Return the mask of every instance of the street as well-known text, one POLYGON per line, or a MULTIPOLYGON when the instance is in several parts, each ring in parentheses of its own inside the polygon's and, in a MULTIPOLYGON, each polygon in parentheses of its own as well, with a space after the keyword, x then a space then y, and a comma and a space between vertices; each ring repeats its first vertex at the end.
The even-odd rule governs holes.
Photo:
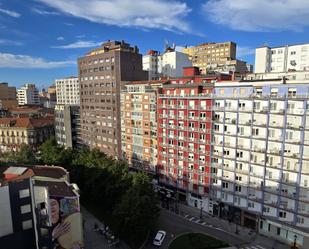
POLYGON ((160 248, 164 249, 168 249, 169 245, 174 238, 179 235, 185 233, 195 232, 204 233, 217 238, 224 241, 237 248, 244 249, 270 249, 274 248, 278 249, 286 249, 289 247, 278 242, 273 248, 273 243, 268 242, 269 239, 261 238, 255 241, 251 240, 248 240, 248 236, 244 235, 242 231, 237 235, 226 231, 228 229, 222 229, 216 226, 210 224, 206 221, 204 221, 192 216, 183 216, 173 213, 170 211, 162 208, 155 230, 150 235, 147 243, 143 249, 152 249, 159 248, 152 244, 153 239, 155 235, 158 230, 163 230, 167 232, 167 234, 161 247, 160 248))

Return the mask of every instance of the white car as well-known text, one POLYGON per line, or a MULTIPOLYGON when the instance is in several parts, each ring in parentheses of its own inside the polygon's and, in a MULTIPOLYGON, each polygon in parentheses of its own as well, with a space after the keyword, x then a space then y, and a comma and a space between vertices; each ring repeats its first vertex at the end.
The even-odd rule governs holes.
POLYGON ((166 235, 166 232, 162 230, 159 230, 156 235, 153 241, 153 245, 157 246, 161 246, 166 235))

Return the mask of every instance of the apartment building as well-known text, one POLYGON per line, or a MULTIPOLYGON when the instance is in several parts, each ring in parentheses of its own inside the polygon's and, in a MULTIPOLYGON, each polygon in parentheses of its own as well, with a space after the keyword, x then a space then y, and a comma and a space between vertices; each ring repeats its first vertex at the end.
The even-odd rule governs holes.
POLYGON ((209 212, 215 215, 233 220, 237 223, 258 230, 265 235, 273 237, 291 245, 296 237, 298 247, 308 245, 309 204, 309 100, 309 82, 270 80, 271 81, 240 82, 236 86, 234 82, 216 84, 213 106, 213 136, 212 143, 211 184, 209 212))
POLYGON ((74 77, 72 76, 66 78, 60 79, 56 79, 55 82, 56 87, 57 103, 59 105, 79 105, 80 103, 80 86, 79 82, 78 77, 74 77))
POLYGON ((121 118, 122 140, 122 148, 123 158, 128 162, 131 167, 146 171, 154 174, 156 173, 157 157, 157 89, 167 83, 169 81, 163 80, 159 80, 157 81, 135 81, 126 84, 124 89, 121 94, 121 118))
POLYGON ((204 43, 196 46, 188 47, 184 48, 182 52, 187 53, 192 61, 193 66, 199 67, 203 74, 205 74, 220 65, 224 65, 228 63, 232 64, 231 61, 234 61, 236 64, 236 43, 232 42, 227 42, 217 43, 212 42, 208 43, 204 43))
POLYGON ((188 198, 189 204, 193 206, 206 209, 206 196, 209 192, 210 176, 211 151, 212 103, 211 95, 213 84, 202 83, 180 84, 179 80, 173 79, 176 83, 164 85, 160 90, 158 98, 158 161, 157 172, 160 182, 173 186, 179 189, 180 197, 184 199, 188 198))
POLYGON ((157 80, 160 78, 161 74, 159 73, 159 69, 160 53, 157 51, 153 50, 149 50, 145 56, 144 54, 142 59, 143 61, 143 70, 148 71, 148 80, 157 80))
POLYGON ((158 80, 162 77, 178 77, 182 76, 183 68, 186 67, 192 67, 192 63, 189 59, 188 55, 182 52, 177 51, 173 48, 167 47, 164 52, 160 54, 156 51, 150 50, 147 55, 143 55, 143 70, 148 71, 148 80, 158 80))
POLYGON ((57 143, 61 145, 66 147, 75 148, 79 146, 79 141, 80 119, 80 106, 78 105, 56 105, 55 108, 55 136, 57 143))
POLYGON ((17 90, 17 95, 18 105, 39 105, 40 103, 39 98, 39 94, 38 90, 35 85, 36 84, 26 84, 17 90))
POLYGON ((246 79, 251 80, 263 80, 281 79, 285 78, 289 80, 309 80, 309 71, 292 71, 290 72, 278 72, 260 73, 251 73, 246 76, 246 79))
POLYGON ((54 135, 54 119, 50 116, 44 117, 12 117, 0 118, 0 152, 12 151, 11 150, 15 151, 19 150, 22 144, 27 144, 33 148, 37 149, 39 145, 49 138, 54 135))
POLYGON ((0 242, 2 247, 8 249, 18 249, 31 248, 40 249, 71 248, 76 247, 83 248, 83 239, 82 218, 80 212, 79 193, 76 185, 69 182, 68 172, 60 167, 48 166, 18 167, 13 166, 9 167, 0 167, 0 209, 1 213, 0 236, 0 242), (70 229, 62 233, 61 236, 57 235, 57 225, 60 226, 65 223, 70 224, 70 229))
POLYGON ((80 88, 80 95, 81 142, 90 148, 98 148, 103 152, 110 156, 117 158, 122 158, 121 147, 121 129, 120 106, 120 92, 125 81, 142 80, 147 80, 149 74, 142 69, 142 56, 136 46, 132 47, 123 41, 107 41, 98 48, 91 51, 83 57, 78 59, 78 64, 80 88))
POLYGON ((14 87, 10 87, 9 88, 8 83, 0 83, 0 109, 7 109, 12 107, 16 107, 18 105, 16 97, 16 88, 14 87))
POLYGON ((273 47, 273 48, 266 46, 256 48, 255 57, 255 73, 279 73, 283 72, 304 71, 309 71, 309 44, 302 44, 298 45, 290 45, 279 47, 273 47))

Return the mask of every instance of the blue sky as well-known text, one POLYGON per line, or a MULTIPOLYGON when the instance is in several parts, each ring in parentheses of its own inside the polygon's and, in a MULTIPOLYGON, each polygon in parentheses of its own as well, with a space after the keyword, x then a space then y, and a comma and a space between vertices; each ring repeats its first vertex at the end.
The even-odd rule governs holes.
POLYGON ((40 87, 46 87, 53 83, 55 79, 77 74, 76 59, 105 40, 125 40, 133 45, 137 45, 143 54, 149 49, 163 50, 164 39, 179 46, 194 45, 204 42, 210 42, 235 41, 238 46, 238 58, 254 63, 254 48, 265 44, 272 46, 309 42, 309 0, 303 0, 196 0, 61 0, 0 0, 0 80, 18 86, 28 82, 36 83, 40 87))

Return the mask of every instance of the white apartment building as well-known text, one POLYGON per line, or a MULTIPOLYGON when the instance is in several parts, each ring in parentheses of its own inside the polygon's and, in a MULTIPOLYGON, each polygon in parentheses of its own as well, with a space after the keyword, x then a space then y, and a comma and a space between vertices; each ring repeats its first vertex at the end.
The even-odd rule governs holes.
POLYGON ((234 221, 273 237, 287 244, 293 244, 295 239, 298 246, 304 248, 309 242, 309 81, 289 81, 285 84, 279 80, 270 82, 216 83, 213 105, 213 126, 211 184, 209 212, 234 221))
POLYGON ((144 55, 142 59, 143 63, 143 70, 148 71, 148 80, 158 80, 160 77, 158 70, 158 66, 159 60, 160 55, 158 51, 157 51, 152 50, 148 51, 147 55, 144 55))
POLYGON ((183 67, 192 67, 192 62, 193 61, 189 60, 188 54, 181 52, 174 50, 176 49, 167 48, 163 54, 158 54, 158 52, 149 54, 143 56, 143 70, 149 71, 149 80, 157 80, 161 77, 181 77, 183 72, 183 67))
POLYGON ((309 44, 303 44, 299 45, 289 45, 281 47, 277 47, 271 48, 267 46, 261 47, 256 49, 255 58, 255 73, 267 73, 299 71, 309 71, 309 44))
POLYGON ((67 77, 69 78, 57 79, 55 80, 57 99, 57 104, 74 105, 79 105, 80 103, 80 86, 79 82, 78 77, 67 77))
POLYGON ((40 103, 39 98, 39 94, 38 90, 35 85, 36 84, 26 84, 17 90, 17 96, 18 104, 21 105, 39 105, 40 103))

